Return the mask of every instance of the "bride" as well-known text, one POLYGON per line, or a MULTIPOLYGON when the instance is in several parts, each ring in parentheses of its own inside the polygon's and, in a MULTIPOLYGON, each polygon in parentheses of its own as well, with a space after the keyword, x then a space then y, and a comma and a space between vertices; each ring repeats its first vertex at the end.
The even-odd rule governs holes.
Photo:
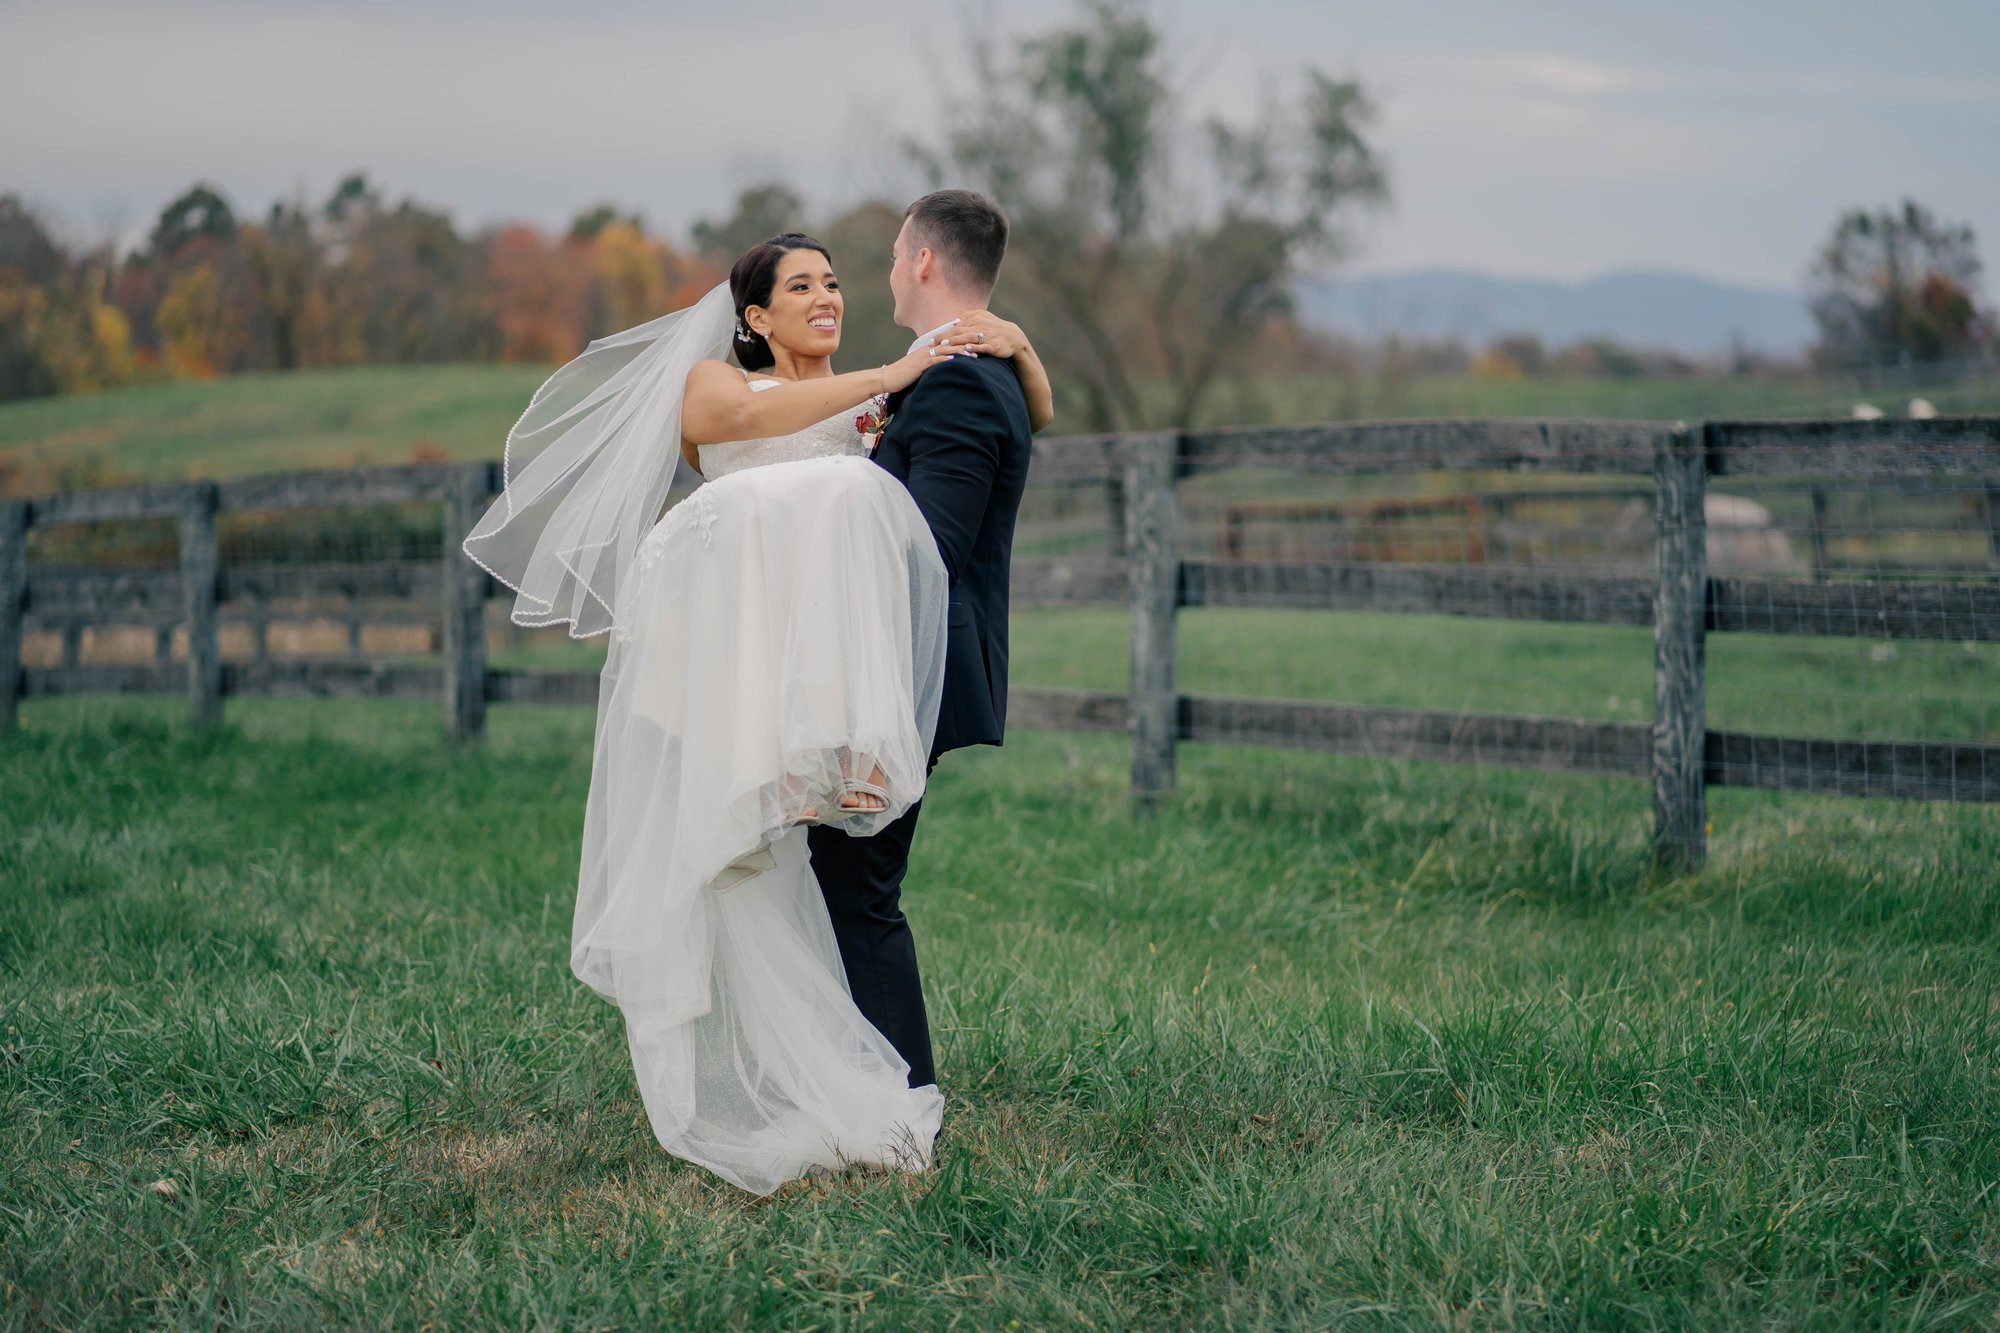
POLYGON ((502 494, 464 542, 466 553, 517 592, 514 622, 611 636, 602 677, 571 954, 575 975, 622 1008, 641 1098, 664 1148, 762 1195, 810 1171, 853 1163, 912 1170, 927 1166, 943 1105, 936 1086, 908 1087, 908 1065, 854 1005, 805 842, 808 826, 831 823, 858 837, 879 832, 922 797, 944 674, 946 573, 923 517, 904 486, 866 457, 886 398, 950 355, 1013 356, 1037 429, 1052 416, 1047 378, 1019 329, 980 310, 886 367, 834 374, 844 302, 825 245, 793 232, 754 246, 696 306, 598 341, 544 384, 509 436, 502 494), (680 461, 705 483, 659 518, 680 461))

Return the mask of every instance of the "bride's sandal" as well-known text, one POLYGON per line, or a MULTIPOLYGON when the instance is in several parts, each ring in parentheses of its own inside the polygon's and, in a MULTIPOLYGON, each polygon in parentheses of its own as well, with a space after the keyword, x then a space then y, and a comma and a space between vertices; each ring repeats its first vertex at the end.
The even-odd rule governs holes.
POLYGON ((849 780, 843 785, 839 808, 846 815, 864 815, 881 813, 887 809, 889 793, 885 784, 858 780, 849 780))
POLYGON ((882 813, 889 808, 888 779, 880 765, 873 765, 867 779, 850 776, 843 781, 838 802, 839 815, 841 819, 882 813))
POLYGON ((843 779, 833 808, 822 815, 823 801, 805 805, 788 822, 790 827, 834 825, 856 817, 879 814, 889 808, 888 777, 879 765, 873 765, 868 780, 851 777, 843 779))

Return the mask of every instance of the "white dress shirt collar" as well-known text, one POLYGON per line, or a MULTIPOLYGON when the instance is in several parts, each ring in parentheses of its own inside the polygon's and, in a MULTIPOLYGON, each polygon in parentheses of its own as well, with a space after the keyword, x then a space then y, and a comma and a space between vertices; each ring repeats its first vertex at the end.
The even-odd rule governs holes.
POLYGON ((932 330, 920 335, 909 345, 907 352, 913 352, 921 347, 932 344, 943 334, 958 324, 959 320, 955 318, 932 330))

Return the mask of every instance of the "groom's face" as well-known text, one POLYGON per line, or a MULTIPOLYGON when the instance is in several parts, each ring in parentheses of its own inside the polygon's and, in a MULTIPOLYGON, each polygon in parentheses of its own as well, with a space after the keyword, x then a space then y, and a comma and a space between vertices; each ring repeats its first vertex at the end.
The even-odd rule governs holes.
POLYGON ((910 323, 917 301, 916 294, 917 282, 915 273, 916 257, 911 239, 911 221, 906 218, 893 246, 889 282, 894 300, 893 320, 896 324, 917 333, 924 332, 910 323))

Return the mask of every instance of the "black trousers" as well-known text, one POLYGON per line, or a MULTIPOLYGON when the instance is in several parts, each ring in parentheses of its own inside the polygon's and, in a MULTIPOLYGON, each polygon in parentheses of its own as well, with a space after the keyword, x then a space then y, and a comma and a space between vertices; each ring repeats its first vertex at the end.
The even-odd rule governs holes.
POLYGON ((900 906, 900 895, 922 802, 873 837, 852 837, 833 826, 813 826, 808 833, 812 865, 828 908, 850 990, 860 1012, 883 1034, 908 1064, 910 1087, 936 1082, 927 1020, 913 936, 900 906))

